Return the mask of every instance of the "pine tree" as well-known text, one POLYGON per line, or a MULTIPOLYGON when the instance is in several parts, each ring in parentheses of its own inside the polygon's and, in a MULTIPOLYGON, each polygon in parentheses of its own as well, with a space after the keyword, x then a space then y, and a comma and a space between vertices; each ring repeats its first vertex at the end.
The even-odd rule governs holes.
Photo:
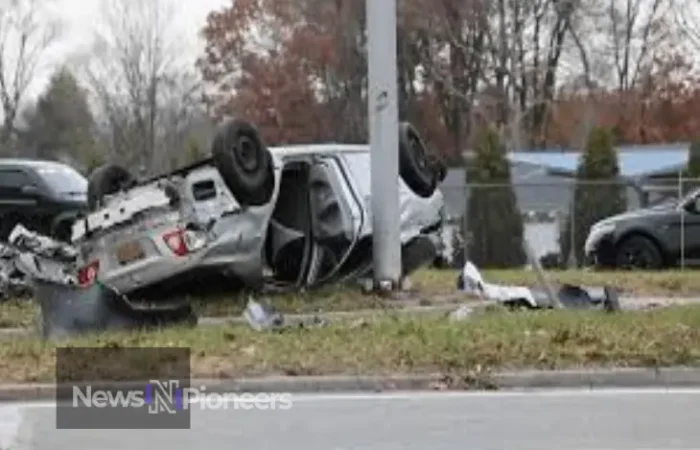
POLYGON ((467 245, 467 258, 481 267, 519 267, 526 263, 526 254, 523 247, 523 239, 524 229, 522 217, 519 211, 511 179, 509 163, 507 159, 505 146, 501 142, 497 130, 490 127, 486 127, 478 132, 476 144, 476 156, 473 166, 469 168, 467 178, 471 188, 467 211, 469 232, 464 234, 471 236, 467 245))
POLYGON ((25 116, 26 126, 21 133, 23 145, 38 157, 48 159, 57 159, 63 156, 70 156, 85 166, 89 166, 102 157, 96 146, 95 137, 95 122, 89 106, 87 94, 80 86, 74 75, 66 68, 61 68, 53 74, 46 90, 38 99, 34 109, 25 116))
POLYGON ((560 246, 564 260, 568 260, 570 255, 574 257, 574 261, 578 266, 583 262, 585 241, 591 226, 595 223, 606 218, 626 211, 626 202, 625 185, 619 181, 619 166, 617 156, 613 143, 613 135, 609 130, 596 127, 589 134, 586 145, 578 166, 576 176, 577 181, 574 191, 574 206, 573 217, 569 216, 560 238, 560 246), (571 253, 573 243, 573 256, 571 253))

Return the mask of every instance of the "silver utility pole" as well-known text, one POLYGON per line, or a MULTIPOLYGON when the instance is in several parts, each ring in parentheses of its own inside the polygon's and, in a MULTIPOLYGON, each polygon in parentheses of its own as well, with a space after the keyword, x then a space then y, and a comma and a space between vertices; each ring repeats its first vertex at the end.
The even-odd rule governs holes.
POLYGON ((368 43, 368 76, 369 80, 368 107, 369 128, 371 155, 371 176, 374 273, 375 287, 383 288, 391 282, 392 288, 398 286, 401 276, 401 257, 398 179, 399 175, 398 162, 398 134, 397 77, 396 61, 397 41, 396 33, 397 21, 397 11, 396 0, 366 0, 368 43))

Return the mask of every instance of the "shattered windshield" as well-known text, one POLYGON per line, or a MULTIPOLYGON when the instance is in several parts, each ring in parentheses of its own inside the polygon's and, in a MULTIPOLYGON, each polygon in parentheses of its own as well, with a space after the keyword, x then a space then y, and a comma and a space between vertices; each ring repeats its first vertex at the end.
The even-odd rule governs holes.
POLYGON ((52 191, 64 194, 85 194, 87 190, 87 180, 80 173, 68 166, 53 166, 49 167, 41 167, 38 171, 41 176, 49 186, 52 191))

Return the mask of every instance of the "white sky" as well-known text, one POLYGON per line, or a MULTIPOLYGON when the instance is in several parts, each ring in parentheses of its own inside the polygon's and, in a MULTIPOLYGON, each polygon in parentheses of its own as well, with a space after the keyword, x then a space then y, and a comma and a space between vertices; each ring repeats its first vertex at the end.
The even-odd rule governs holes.
MULTIPOLYGON (((49 76, 56 65, 61 64, 68 60, 76 59, 87 52, 91 45, 96 25, 99 20, 101 2, 111 0, 43 0, 51 3, 46 5, 48 14, 61 21, 62 25, 61 39, 51 49, 51 57, 44 62, 41 73, 31 88, 31 97, 35 96, 41 92, 45 86, 49 76)), ((181 31, 183 39, 187 44, 187 48, 183 48, 183 57, 191 58, 193 62, 203 48, 203 44, 198 34, 205 23, 207 14, 213 10, 218 10, 232 3, 233 0, 162 0, 172 3, 176 9, 177 13, 175 26, 181 31)))

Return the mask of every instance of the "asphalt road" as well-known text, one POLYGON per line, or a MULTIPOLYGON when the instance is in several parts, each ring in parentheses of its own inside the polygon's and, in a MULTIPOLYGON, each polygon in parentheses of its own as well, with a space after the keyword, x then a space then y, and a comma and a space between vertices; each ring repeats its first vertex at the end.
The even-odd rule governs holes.
POLYGON ((0 405, 0 446, 3 450, 16 449, 158 449, 294 449, 348 450, 353 449, 531 449, 535 450, 600 449, 700 449, 700 390, 667 391, 613 390, 607 391, 548 391, 528 393, 417 393, 293 396, 291 410, 247 410, 237 409, 200 411, 195 404, 191 430, 156 431, 150 430, 109 431, 103 430, 55 430, 55 408, 50 404, 0 405))

